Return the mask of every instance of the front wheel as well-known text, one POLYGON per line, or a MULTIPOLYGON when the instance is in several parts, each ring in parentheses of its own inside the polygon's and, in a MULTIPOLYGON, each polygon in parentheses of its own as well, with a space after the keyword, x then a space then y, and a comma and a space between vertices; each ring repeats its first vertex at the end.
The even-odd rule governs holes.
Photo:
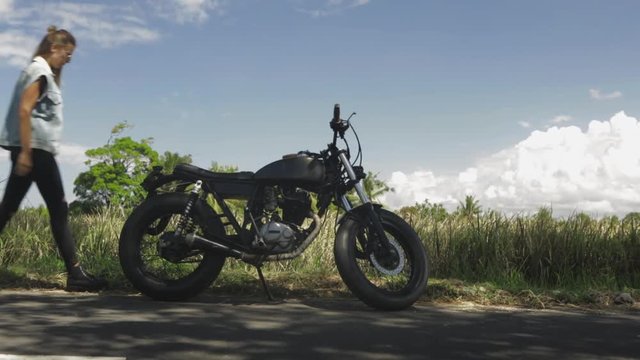
POLYGON ((339 228, 336 236, 334 252, 336 264, 342 279, 348 287, 358 298, 371 307, 384 310, 400 310, 413 305, 423 293, 427 283, 428 273, 428 262, 425 249, 418 235, 404 220, 392 212, 382 209, 376 209, 390 245, 390 251, 381 251, 376 245, 373 232, 362 218, 349 213, 339 228))

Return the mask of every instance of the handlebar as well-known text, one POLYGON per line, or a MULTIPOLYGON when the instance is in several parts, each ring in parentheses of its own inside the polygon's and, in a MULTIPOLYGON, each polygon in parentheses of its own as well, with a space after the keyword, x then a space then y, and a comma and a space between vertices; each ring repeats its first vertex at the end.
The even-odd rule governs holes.
POLYGON ((334 107, 332 123, 338 123, 340 120, 340 104, 335 104, 334 107))
POLYGON ((340 119, 340 107, 339 103, 334 105, 333 117, 330 123, 331 129, 334 130, 334 144, 335 142, 335 138, 338 134, 342 139, 345 132, 349 127, 349 122, 344 120, 340 119))

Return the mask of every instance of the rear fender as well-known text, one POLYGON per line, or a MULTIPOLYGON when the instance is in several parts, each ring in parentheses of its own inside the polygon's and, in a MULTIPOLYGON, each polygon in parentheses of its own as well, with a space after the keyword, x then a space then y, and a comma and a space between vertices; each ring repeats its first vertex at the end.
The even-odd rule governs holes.
MULTIPOLYGON (((196 220, 200 224, 205 228, 205 232, 209 235, 219 236, 224 235, 224 227, 216 213, 203 199, 198 199, 191 209, 191 211, 196 220)), ((161 234, 169 223, 170 217, 166 218, 162 218, 155 226, 146 229, 146 233, 153 236, 161 234)), ((185 207, 185 209, 189 200, 189 196, 186 194, 170 194, 161 196, 181 196, 185 207)), ((150 202, 154 200, 146 200, 150 202)))
MULTIPOLYGON (((140 185, 147 191, 148 195, 147 197, 153 196, 157 194, 157 189, 169 183, 181 180, 186 182, 191 180, 193 180, 183 176, 179 176, 173 173, 171 174, 166 174, 162 173, 163 167, 161 166, 155 166, 152 170, 146 177, 140 185)), ((181 187, 179 186, 176 190, 176 192, 182 192, 186 186, 181 187)))

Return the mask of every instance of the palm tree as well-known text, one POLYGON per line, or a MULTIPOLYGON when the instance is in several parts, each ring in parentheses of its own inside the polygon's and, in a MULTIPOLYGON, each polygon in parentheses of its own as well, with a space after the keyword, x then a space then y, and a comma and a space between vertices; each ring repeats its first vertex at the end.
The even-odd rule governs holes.
POLYGON ((470 217, 478 215, 481 211, 481 207, 478 200, 476 200, 474 196, 468 194, 465 198, 464 202, 460 201, 456 212, 462 216, 466 217, 470 217))
MULTIPOLYGON (((384 181, 377 178, 377 174, 371 173, 373 172, 368 172, 366 177, 363 180, 363 187, 367 195, 372 202, 374 202, 382 195, 390 191, 394 191, 392 187, 391 189, 384 181)), ((359 199, 354 190, 347 195, 347 197, 352 204, 355 204, 359 202, 359 199)))
POLYGON ((373 172, 368 172, 366 177, 363 181, 363 186, 365 190, 370 199, 370 200, 374 201, 382 195, 390 191, 395 191, 387 185, 384 181, 377 178, 377 174, 371 173, 373 172))

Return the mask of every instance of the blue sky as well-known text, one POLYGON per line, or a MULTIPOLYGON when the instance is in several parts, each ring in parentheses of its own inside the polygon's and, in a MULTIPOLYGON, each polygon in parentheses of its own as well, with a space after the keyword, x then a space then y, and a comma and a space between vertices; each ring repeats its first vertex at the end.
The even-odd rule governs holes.
MULTIPOLYGON (((153 137, 156 150, 192 154, 195 163, 207 167, 212 161, 254 171, 284 154, 304 149, 320 150, 332 135, 327 126, 334 102, 342 103, 343 112, 357 112, 354 122, 363 143, 365 167, 391 183, 397 191, 383 199, 393 208, 429 199, 451 208, 468 193, 477 197, 484 206, 510 212, 533 211, 542 206, 552 206, 555 212, 587 211, 595 214, 624 213, 640 207, 640 142, 630 134, 640 134, 640 92, 639 1, 542 1, 238 0, 38 1, 0 0, 0 109, 6 109, 15 80, 50 23, 74 32, 80 45, 64 74, 65 118, 64 152, 59 156, 68 196, 72 200, 72 180, 83 169, 82 152, 105 143, 113 126, 123 119, 136 126, 126 134, 136 138, 153 137)), ((8 175, 7 153, 0 155, 0 178, 8 175)), ((41 203, 39 194, 33 189, 25 205, 41 203)))

